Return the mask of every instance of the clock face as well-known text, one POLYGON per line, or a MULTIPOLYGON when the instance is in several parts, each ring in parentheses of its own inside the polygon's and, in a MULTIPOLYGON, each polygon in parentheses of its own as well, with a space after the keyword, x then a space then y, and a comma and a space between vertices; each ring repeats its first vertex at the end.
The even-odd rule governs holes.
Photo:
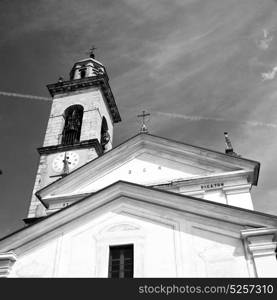
POLYGON ((69 170, 71 170, 76 167, 79 161, 79 155, 75 152, 70 151, 68 152, 59 153, 54 159, 52 165, 53 170, 56 172, 61 173, 64 169, 64 161, 66 157, 66 159, 69 170))

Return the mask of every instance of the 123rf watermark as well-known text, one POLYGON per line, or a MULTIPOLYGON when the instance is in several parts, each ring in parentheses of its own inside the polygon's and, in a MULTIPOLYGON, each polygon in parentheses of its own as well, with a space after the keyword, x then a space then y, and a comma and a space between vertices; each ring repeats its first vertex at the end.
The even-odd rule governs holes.
POLYGON ((165 295, 182 294, 186 295, 191 294, 215 294, 219 295, 242 294, 255 294, 259 295, 274 294, 274 286, 270 284, 241 284, 243 285, 238 284, 214 285, 206 285, 202 286, 198 285, 176 285, 174 284, 170 285, 166 285, 160 284, 158 285, 142 285, 138 287, 139 294, 149 295, 152 294, 161 294, 165 295))

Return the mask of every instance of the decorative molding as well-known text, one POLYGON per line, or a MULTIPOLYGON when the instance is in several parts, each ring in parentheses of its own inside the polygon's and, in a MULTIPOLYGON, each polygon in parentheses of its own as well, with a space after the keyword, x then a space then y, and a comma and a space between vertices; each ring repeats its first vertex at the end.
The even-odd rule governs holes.
POLYGON ((245 184, 241 185, 227 186, 223 187, 223 192, 227 195, 237 194, 240 193, 247 193, 249 192, 251 188, 251 184, 245 184))
POLYGON ((277 270, 276 251, 277 243, 275 240, 276 236, 277 228, 260 228, 256 229, 242 230, 241 235, 247 245, 247 249, 251 255, 254 262, 255 269, 257 277, 277 277, 277 270))
POLYGON ((241 230, 241 237, 245 239, 246 238, 255 236, 259 236, 268 235, 277 234, 277 228, 273 227, 263 227, 261 228, 253 228, 249 229, 241 230))
POLYGON ((103 150, 98 140, 99 139, 91 139, 89 140, 81 141, 81 142, 73 144, 67 145, 60 145, 62 144, 57 145, 42 147, 37 148, 38 151, 40 155, 47 154, 49 154, 59 152, 69 151, 71 150, 85 148, 89 148, 94 147, 95 150, 98 156, 100 156, 103 154, 103 150))
POLYGON ((56 198, 54 194, 50 197, 42 199, 36 194, 39 200, 44 206, 47 210, 47 215, 48 215, 55 212, 72 204, 82 199, 87 196, 91 195, 91 193, 86 193, 82 194, 78 194, 58 196, 56 198))
POLYGON ((277 246, 277 242, 271 242, 261 243, 255 244, 256 241, 254 239, 253 243, 249 244, 248 247, 250 251, 253 255, 255 257, 259 256, 276 255, 275 251, 277 246))
POLYGON ((39 237, 47 232, 52 231, 71 221, 81 217, 113 202, 119 201, 123 202, 130 201, 137 201, 149 205, 154 205, 166 209, 171 209, 182 213, 196 215, 240 225, 252 227, 273 227, 277 225, 277 216, 270 215, 241 208, 234 207, 188 196, 141 186, 136 184, 119 181, 99 191, 92 195, 88 196, 77 202, 51 215, 34 224, 19 230, 1 239, 0 240, 0 249, 3 251, 9 251, 9 249, 15 249, 39 237))
POLYGON ((226 171, 225 173, 215 174, 212 173, 208 175, 198 176, 194 178, 175 180, 177 181, 172 181, 168 183, 163 183, 151 186, 158 188, 161 187, 161 188, 170 187, 178 187, 181 189, 185 189, 186 193, 188 188, 195 187, 197 191, 201 191, 205 192, 206 191, 202 188, 201 190, 201 186, 206 185, 215 185, 211 188, 206 189, 208 190, 213 189, 221 189, 225 187, 228 189, 229 185, 225 185, 227 180, 229 183, 226 184, 230 184, 232 183, 230 182, 235 181, 239 178, 243 180, 243 179, 248 177, 251 172, 250 171, 242 170, 239 170, 235 171, 226 171), (219 182, 220 180, 223 185, 224 186, 218 186, 218 180, 219 182))
POLYGON ((204 195, 205 195, 205 191, 201 190, 191 191, 181 190, 180 193, 182 194, 191 196, 203 199, 204 195))
POLYGON ((120 122, 121 118, 112 92, 108 82, 108 78, 106 74, 88 77, 80 79, 65 81, 47 85, 47 87, 52 97, 56 95, 77 91, 94 87, 100 87, 102 91, 105 96, 110 112, 113 118, 114 123, 120 122))
POLYGON ((0 278, 2 277, 6 277, 8 276, 10 272, 12 267, 16 260, 16 256, 14 252, 7 252, 5 253, 0 253, 0 278))
POLYGON ((277 232, 277 228, 257 228, 251 229, 241 230, 241 236, 242 238, 247 240, 248 244, 248 248, 254 257, 259 256, 276 255, 275 250, 276 252, 277 242, 273 240, 275 239, 277 232))
MULTIPOLYGON (((89 181, 91 182, 101 174, 105 174, 111 170, 111 165, 114 168, 121 165, 125 162, 144 153, 150 153, 158 156, 160 155, 163 159, 166 154, 170 157, 177 163, 185 164, 189 162, 192 167, 204 164, 212 164, 218 168, 232 168, 233 171, 229 170, 225 172, 224 178, 228 178, 229 175, 232 178, 240 176, 248 176, 248 174, 253 173, 255 162, 244 161, 243 159, 229 156, 226 160, 226 155, 222 154, 224 159, 214 152, 212 158, 209 152, 204 153, 204 151, 195 153, 198 148, 176 142, 168 141, 167 139, 161 138, 147 134, 140 134, 107 152, 103 155, 85 165, 80 168, 76 169, 67 176, 56 182, 52 185, 49 185, 40 190, 39 192, 43 198, 50 194, 54 189, 56 193, 62 194, 66 191, 74 192, 74 188, 84 185, 89 181), (230 162, 230 158, 235 161, 230 162), (233 170, 238 169, 238 171, 233 170)), ((215 178, 201 178, 195 179, 194 184, 198 183, 200 184, 215 179, 215 178)), ((192 183, 191 179, 186 183, 192 183)), ((219 176, 223 176, 222 172, 219 176)))
POLYGON ((102 223, 102 227, 95 236, 96 248, 95 254, 96 268, 96 277, 108 277, 109 246, 115 246, 129 244, 134 244, 134 259, 136 262, 134 265, 134 277, 144 277, 144 251, 146 235, 144 229, 139 225, 135 222, 123 222, 118 223, 112 218, 108 218, 102 223), (114 233, 113 229, 120 230, 114 233))
POLYGON ((124 223, 125 224, 121 224, 115 225, 111 227, 107 230, 109 232, 122 231, 139 230, 140 228, 136 226, 134 226, 130 224, 124 223))

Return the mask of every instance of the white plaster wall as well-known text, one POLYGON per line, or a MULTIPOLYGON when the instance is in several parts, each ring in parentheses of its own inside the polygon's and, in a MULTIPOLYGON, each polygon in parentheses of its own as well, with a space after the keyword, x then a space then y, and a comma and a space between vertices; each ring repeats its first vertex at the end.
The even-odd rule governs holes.
POLYGON ((250 192, 249 191, 241 192, 238 191, 237 193, 227 194, 227 204, 229 205, 236 206, 247 209, 252 210, 254 210, 253 204, 250 192))
POLYGON ((205 277, 250 277, 248 272, 241 240, 225 234, 218 233, 200 228, 194 227, 192 230, 194 248, 197 249, 194 256, 197 277, 201 275, 205 277))
POLYGON ((10 277, 108 277, 108 266, 109 246, 124 244, 134 244, 134 277, 247 277, 253 275, 244 256, 243 244, 239 236, 239 229, 231 224, 210 219, 206 219, 166 209, 149 206, 144 204, 134 205, 129 200, 123 201, 117 200, 117 203, 110 204, 94 213, 86 216, 59 229, 59 233, 49 242, 45 241, 43 237, 22 254, 21 253, 14 267, 10 277))
MULTIPOLYGON (((153 156, 153 162, 143 154, 141 154, 123 164, 102 172, 100 176, 91 179, 91 183, 86 182, 80 185, 74 192, 76 194, 89 193, 97 191, 106 187, 120 180, 148 186, 154 186, 161 189, 201 198, 219 203, 240 207, 253 210, 253 206, 250 191, 251 186, 247 182, 245 178, 240 178, 231 180, 227 178, 217 180, 222 186, 218 189, 216 184, 214 188, 202 189, 203 184, 205 186, 208 179, 204 176, 202 181, 197 179, 199 183, 188 185, 184 184, 177 187, 171 184, 173 182, 192 179, 202 176, 203 175, 198 176, 193 173, 191 168, 189 165, 187 171, 185 165, 179 168, 177 166, 171 167, 167 159, 159 160, 159 163, 155 162, 155 158, 153 156), (165 186, 160 187, 161 184, 165 186)), ((214 183, 214 179, 210 179, 210 183, 214 183)))
POLYGON ((236 186, 234 186, 232 194, 224 193, 224 189, 218 190, 205 191, 203 194, 202 198, 219 203, 230 205, 251 210, 254 210, 253 204, 251 196, 250 191, 241 191, 239 186, 236 190, 236 186))
POLYGON ((40 246, 33 249, 20 256, 13 268, 9 276, 10 277, 53 277, 55 274, 56 261, 57 257, 57 253, 58 237, 49 242, 44 243, 40 246))
POLYGON ((159 165, 143 160, 143 158, 138 157, 116 168, 117 169, 110 170, 106 173, 100 175, 102 176, 95 180, 90 184, 86 186, 81 186, 75 193, 85 192, 83 193, 96 191, 110 185, 115 182, 121 180, 140 184, 145 185, 151 185, 165 183, 170 182, 174 180, 179 180, 187 178, 191 178, 195 175, 167 167, 161 164, 159 165))
POLYGON ((218 203, 227 204, 226 197, 226 196, 222 190, 222 189, 220 190, 215 190, 205 191, 204 195, 203 196, 204 199, 216 202, 218 203))

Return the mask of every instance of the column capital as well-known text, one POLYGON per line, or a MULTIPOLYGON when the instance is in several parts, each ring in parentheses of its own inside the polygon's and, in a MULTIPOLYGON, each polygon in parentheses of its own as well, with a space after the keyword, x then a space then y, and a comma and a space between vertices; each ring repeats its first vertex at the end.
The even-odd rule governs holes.
POLYGON ((16 255, 14 252, 10 251, 11 252, 0 253, 0 278, 3 277, 7 277, 9 274, 13 265, 15 262, 17 258, 16 259, 16 255))
POLYGON ((241 238, 247 241, 247 247, 253 258, 256 270, 257 276, 260 277, 277 277, 277 266, 276 253, 277 241, 276 243, 277 228, 270 228, 263 227, 251 229, 241 230, 241 238))
POLYGON ((261 227, 259 228, 254 228, 241 230, 241 237, 245 239, 246 238, 258 236, 272 235, 277 237, 277 228, 275 227, 261 227))
POLYGON ((248 244, 248 248, 249 250, 253 255, 254 256, 258 256, 275 255, 275 251, 277 246, 276 238, 277 232, 277 228, 267 228, 263 227, 261 228, 257 228, 251 229, 241 230, 241 236, 242 238, 247 240, 248 244))
POLYGON ((223 192, 227 195, 231 195, 241 193, 246 193, 250 191, 251 189, 251 187, 252 185, 248 183, 247 184, 243 184, 231 186, 227 186, 223 187, 223 192))
POLYGON ((249 249, 253 256, 260 256, 275 255, 275 251, 277 246, 277 242, 261 242, 254 237, 249 239, 250 243, 248 246, 249 249))

